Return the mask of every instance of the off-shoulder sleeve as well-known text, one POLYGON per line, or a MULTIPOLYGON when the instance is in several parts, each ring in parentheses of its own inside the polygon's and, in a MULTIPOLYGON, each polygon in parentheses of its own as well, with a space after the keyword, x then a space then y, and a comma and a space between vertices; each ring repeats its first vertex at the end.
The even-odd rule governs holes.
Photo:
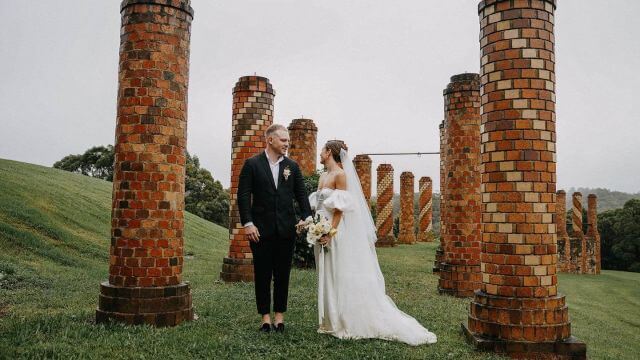
POLYGON ((317 191, 312 193, 308 197, 310 205, 312 211, 315 211, 317 207, 317 191))
POLYGON ((323 205, 329 209, 336 209, 342 211, 351 211, 354 207, 354 201, 352 195, 344 190, 335 189, 324 201, 323 205))

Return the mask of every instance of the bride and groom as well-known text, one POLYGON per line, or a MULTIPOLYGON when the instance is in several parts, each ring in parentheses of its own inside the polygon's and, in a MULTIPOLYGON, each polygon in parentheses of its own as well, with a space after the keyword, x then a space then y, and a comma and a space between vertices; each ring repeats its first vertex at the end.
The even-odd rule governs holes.
POLYGON ((384 280, 378 262, 375 247, 376 231, 354 167, 343 144, 337 141, 330 141, 321 149, 320 160, 326 170, 319 180, 318 190, 307 197, 299 165, 285 156, 289 146, 288 129, 275 123, 266 130, 266 151, 246 160, 240 175, 238 191, 238 204, 241 220, 253 254, 257 311, 262 317, 261 331, 284 332, 284 314, 287 308, 288 285, 297 229, 305 223, 301 220, 296 224, 293 202, 297 201, 303 220, 314 212, 325 217, 337 231, 333 237, 323 236, 314 248, 318 280, 318 299, 319 331, 344 339, 376 338, 416 345, 436 342, 437 338, 412 317, 402 312, 386 294, 384 280), (271 322, 271 282, 273 282, 273 309, 275 317, 271 322))

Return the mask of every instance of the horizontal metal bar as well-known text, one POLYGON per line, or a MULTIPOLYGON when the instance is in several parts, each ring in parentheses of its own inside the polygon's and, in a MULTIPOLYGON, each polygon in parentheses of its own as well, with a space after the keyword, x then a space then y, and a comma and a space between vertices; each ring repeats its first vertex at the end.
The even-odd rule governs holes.
POLYGON ((405 155, 419 155, 417 156, 424 155, 437 155, 441 153, 437 152, 400 152, 398 153, 370 153, 364 154, 362 155, 377 156, 386 156, 405 155))

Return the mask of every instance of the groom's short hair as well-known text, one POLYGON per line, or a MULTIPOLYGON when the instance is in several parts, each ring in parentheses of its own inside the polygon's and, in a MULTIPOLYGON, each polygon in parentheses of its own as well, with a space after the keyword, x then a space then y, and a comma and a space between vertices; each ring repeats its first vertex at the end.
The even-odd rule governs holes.
POLYGON ((288 132, 287 128, 284 126, 280 124, 272 124, 267 128, 265 136, 268 137, 273 135, 278 131, 282 131, 280 130, 286 131, 288 132))

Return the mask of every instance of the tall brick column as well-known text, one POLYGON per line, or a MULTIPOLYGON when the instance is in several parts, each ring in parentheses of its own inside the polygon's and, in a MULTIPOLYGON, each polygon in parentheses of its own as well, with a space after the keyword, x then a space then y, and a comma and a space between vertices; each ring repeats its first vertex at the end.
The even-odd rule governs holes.
POLYGON ((586 268, 586 239, 583 232, 582 209, 582 195, 579 191, 572 194, 572 211, 571 215, 572 221, 572 232, 570 238, 571 255, 570 266, 571 272, 578 273, 584 273, 586 268))
POLYGON ((419 226, 418 241, 423 242, 430 242, 434 240, 434 237, 432 225, 432 181, 430 177, 421 177, 419 181, 419 207, 420 211, 419 216, 419 226))
POLYGON ((115 142, 115 157, 112 202, 109 281, 102 282, 95 322, 101 323, 113 320, 130 324, 148 324, 156 326, 172 326, 194 318, 189 284, 182 282, 184 227, 185 156, 187 128, 187 90, 188 86, 190 30, 193 13, 189 0, 175 1, 169 5, 160 0, 126 0, 121 3, 121 33, 117 120, 115 142))
POLYGON ((564 272, 569 271, 570 257, 570 242, 569 235, 566 229, 566 192, 563 190, 559 190, 556 195, 557 199, 556 220, 558 255, 558 270, 564 272))
POLYGON ((356 155, 353 159, 353 163, 357 173, 360 181, 365 199, 369 202, 371 197, 371 182, 372 162, 371 158, 367 155, 356 155))
POLYGON ((414 175, 410 172, 402 172, 400 178, 400 221, 398 239, 398 243, 403 244, 413 244, 416 242, 416 238, 414 225, 414 190, 415 186, 414 181, 414 175))
POLYGON ((480 269, 481 235, 480 154, 480 80, 478 74, 460 74, 452 77, 451 81, 443 92, 445 105, 446 133, 445 149, 447 162, 446 167, 445 197, 446 203, 442 213, 447 225, 443 234, 444 254, 440 268, 439 292, 462 297, 472 296, 475 290, 479 289, 481 280, 480 269))
POLYGON ((303 175, 308 176, 314 174, 317 168, 317 128, 312 119, 299 119, 294 119, 288 127, 290 138, 290 146, 288 152, 288 156, 299 164, 303 175))
POLYGON ((444 237, 443 235, 446 231, 445 217, 443 215, 443 210, 446 205, 446 196, 445 192, 446 176, 447 172, 445 167, 446 163, 446 148, 445 144, 446 140, 446 123, 444 119, 439 125, 439 155, 440 163, 439 161, 440 193, 439 226, 440 224, 439 235, 439 245, 436 250, 434 264, 432 272, 437 274, 440 270, 440 265, 444 259, 444 237))
POLYGON ((380 164, 377 168, 377 201, 376 206, 377 212, 376 221, 377 233, 378 239, 376 243, 376 247, 390 247, 395 246, 395 238, 393 232, 393 210, 394 176, 394 170, 391 164, 380 164))
POLYGON ((248 240, 244 233, 243 227, 241 223, 237 201, 237 193, 240 173, 245 160, 264 150, 265 146, 265 131, 273 123, 273 102, 275 94, 272 86, 267 78, 256 76, 246 76, 240 78, 233 89, 232 134, 231 176, 230 197, 229 230, 230 246, 228 256, 224 258, 220 276, 223 281, 230 282, 244 281, 248 282, 253 281, 253 268, 252 255, 248 240))
POLYGON ((557 293, 556 261, 557 255, 555 214, 556 210, 555 124, 554 23, 555 0, 484 0, 479 3, 480 18, 482 119, 481 173, 482 177, 482 285, 471 304, 466 334, 475 345, 483 349, 507 353, 514 358, 543 358, 586 359, 586 346, 571 337, 571 330, 565 298, 557 293))
POLYGON ((588 194, 588 211, 587 215, 588 221, 588 227, 586 236, 587 242, 587 249, 586 253, 588 254, 587 261, 586 273, 593 274, 600 274, 600 263, 601 259, 600 248, 600 235, 597 226, 597 196, 594 194, 588 194))

